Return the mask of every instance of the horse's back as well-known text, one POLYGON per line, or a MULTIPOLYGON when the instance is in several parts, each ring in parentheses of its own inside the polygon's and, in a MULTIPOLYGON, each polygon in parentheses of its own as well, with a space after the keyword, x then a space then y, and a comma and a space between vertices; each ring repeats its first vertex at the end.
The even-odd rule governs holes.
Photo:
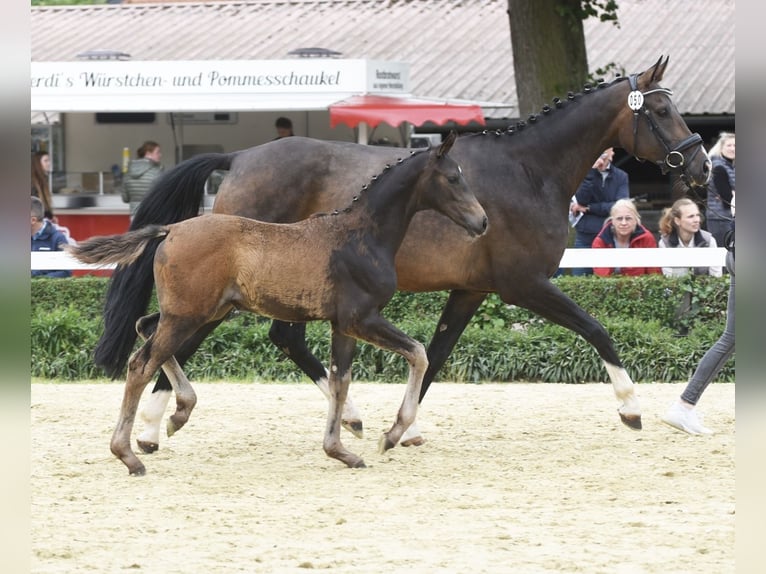
MULTIPOLYGON (((543 195, 524 188, 523 166, 517 162, 500 160, 506 146, 495 137, 477 134, 459 137, 449 154, 463 169, 467 182, 485 209, 489 219, 489 230, 483 237, 473 240, 458 226, 442 215, 429 210, 417 214, 396 257, 401 289, 424 291, 463 288, 494 291, 496 280, 493 270, 512 268, 523 263, 527 269, 547 275, 555 270, 566 242, 566 205, 562 205, 559 226, 552 219, 550 201, 543 195), (561 250, 550 249, 561 244, 561 250)), ((293 222, 307 218, 316 213, 344 209, 372 178, 411 153, 411 149, 361 145, 352 143, 319 140, 294 136, 267 143, 241 152, 233 162, 231 171, 220 187, 214 207, 215 213, 228 213, 270 222, 293 222)))
POLYGON ((213 210, 216 213, 234 214, 264 221, 286 223, 302 220, 315 213, 345 208, 353 196, 389 163, 409 154, 409 150, 386 148, 292 136, 254 147, 239 153, 232 163, 229 175, 223 180, 217 194, 213 210))

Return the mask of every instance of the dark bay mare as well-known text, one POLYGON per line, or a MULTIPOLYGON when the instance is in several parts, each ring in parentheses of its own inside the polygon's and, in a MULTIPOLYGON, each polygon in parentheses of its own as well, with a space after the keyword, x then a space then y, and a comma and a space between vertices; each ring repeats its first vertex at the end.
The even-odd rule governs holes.
MULTIPOLYGON (((415 292, 445 290, 451 291, 428 348, 429 366, 422 383, 421 400, 473 315, 489 293, 496 292, 505 303, 524 307, 581 335, 595 348, 604 363, 619 402, 620 419, 631 428, 641 429, 641 413, 632 382, 603 326, 558 289, 549 279, 555 272, 568 242, 568 202, 597 156, 607 147, 620 147, 641 160, 653 161, 662 170, 678 173, 689 187, 706 184, 711 169, 700 135, 691 133, 670 98, 672 92, 660 86, 669 60, 661 58, 647 70, 556 99, 539 113, 504 130, 460 136, 451 151, 488 215, 491 225, 487 234, 472 242, 444 217, 431 211, 417 214, 396 257, 399 289, 415 292)), ((369 176, 395 160, 401 151, 396 149, 291 137, 233 153, 200 155, 176 166, 156 183, 137 210, 132 227, 183 220, 198 215, 205 180, 214 169, 229 169, 217 195, 213 211, 277 222, 298 221, 313 213, 343 207, 369 176)), ((96 350, 96 362, 115 378, 121 375, 135 342, 134 322, 145 313, 153 288, 150 247, 144 259, 129 267, 118 267, 110 282, 105 306, 104 331, 96 350)), ((321 388, 326 387, 327 371, 305 346, 303 324, 274 322, 269 337, 321 388)), ((158 448, 160 421, 170 395, 170 384, 161 374, 144 415, 147 424, 141 447, 148 451, 158 448)), ((216 324, 209 323, 176 354, 182 365, 216 324)), ((348 401, 343 425, 361 433, 361 421, 348 401)), ((423 441, 414 422, 401 442, 416 444, 423 441)))
POLYGON ((153 263, 160 312, 140 318, 135 329, 146 342, 129 360, 125 391, 118 422, 111 441, 111 450, 134 475, 145 475, 145 467, 130 448, 130 436, 141 393, 160 367, 172 383, 177 399, 177 410, 168 423, 170 434, 185 424, 196 401, 195 393, 174 356, 186 340, 208 324, 221 321, 234 307, 292 323, 327 319, 332 325, 331 365, 329 377, 330 403, 323 445, 326 454, 352 467, 365 467, 363 459, 347 450, 340 440, 341 414, 351 377, 351 365, 357 339, 404 356, 410 367, 404 398, 392 428, 380 438, 380 452, 393 448, 416 416, 422 379, 428 364, 425 347, 380 316, 380 311, 396 292, 395 254, 416 211, 434 209, 459 225, 461 238, 466 243, 487 230, 487 215, 466 183, 458 164, 446 154, 456 139, 454 131, 439 148, 421 151, 392 163, 367 190, 360 190, 349 206, 336 214, 320 214, 293 224, 267 223, 231 215, 211 214, 170 225, 152 225, 120 235, 90 238, 69 250, 80 261, 97 264, 112 263, 130 266, 150 242, 161 241, 154 254, 153 263))

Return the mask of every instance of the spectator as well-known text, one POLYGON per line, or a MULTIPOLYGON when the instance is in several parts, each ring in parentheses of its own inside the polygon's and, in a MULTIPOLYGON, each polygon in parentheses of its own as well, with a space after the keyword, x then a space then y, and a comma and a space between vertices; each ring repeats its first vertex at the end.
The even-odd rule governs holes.
POLYGON ((662 417, 662 421, 677 429, 690 434, 712 434, 712 431, 703 425, 695 409, 698 402, 706 388, 715 378, 725 363, 733 354, 735 350, 735 263, 734 222, 732 221, 730 230, 725 237, 724 244, 727 250, 726 265, 730 278, 727 307, 727 316, 725 329, 718 340, 705 353, 684 390, 677 401, 673 403, 666 414, 662 417))
POLYGON ((160 174, 163 169, 161 162, 162 153, 159 144, 150 140, 145 142, 137 149, 137 159, 131 161, 123 180, 122 200, 130 205, 130 215, 133 216, 140 202, 150 188, 155 178, 160 174))
POLYGON ((294 136, 293 130, 293 126, 292 122, 290 118, 284 117, 280 117, 276 119, 275 125, 277 136, 275 139, 280 139, 284 137, 294 136))
MULTIPOLYGON (((695 202, 688 198, 681 198, 673 203, 671 207, 664 210, 659 223, 660 233, 659 248, 696 248, 717 247, 718 245, 711 233, 701 229, 701 216, 699 208, 695 202)), ((722 269, 719 265, 709 267, 696 267, 692 270, 695 275, 703 275, 708 274, 719 278, 722 274, 722 269)), ((683 276, 689 272, 689 268, 677 267, 663 267, 662 271, 665 276, 683 276)))
MULTIPOLYGON (((44 218, 44 207, 42 202, 38 197, 31 196, 31 251, 62 251, 62 246, 68 243, 67 237, 52 224, 54 223, 44 218)), ((58 278, 71 277, 72 272, 68 270, 31 270, 31 277, 43 277, 58 278)))
POLYGON ((39 198, 43 205, 44 213, 44 217, 50 220, 54 219, 52 203, 52 196, 49 183, 49 176, 51 169, 50 155, 44 151, 32 152, 31 159, 31 195, 39 198))
MULTIPOLYGON (((570 211, 574 219, 581 215, 575 226, 574 248, 590 248, 594 240, 604 225, 612 207, 618 199, 627 199, 629 195, 629 181, 627 173, 612 164, 614 153, 613 148, 607 148, 598 158, 575 193, 575 201, 570 204, 570 211)), ((577 276, 593 274, 591 268, 572 268, 572 275, 577 276)))
POLYGON ((733 216, 731 208, 734 200, 735 186, 735 133, 722 132, 714 145, 709 152, 712 163, 712 172, 711 179, 708 184, 707 193, 706 228, 716 240, 718 245, 723 245, 724 235, 730 227, 731 221, 733 216))
MULTIPOLYGON (((633 201, 629 199, 618 199, 610 210, 610 216, 592 244, 592 248, 657 248, 657 243, 652 233, 641 224, 641 218, 633 201)), ((657 267, 618 267, 616 268, 594 268, 594 274, 601 276, 608 276, 614 274, 633 276, 648 274, 661 274, 661 269, 657 267)))

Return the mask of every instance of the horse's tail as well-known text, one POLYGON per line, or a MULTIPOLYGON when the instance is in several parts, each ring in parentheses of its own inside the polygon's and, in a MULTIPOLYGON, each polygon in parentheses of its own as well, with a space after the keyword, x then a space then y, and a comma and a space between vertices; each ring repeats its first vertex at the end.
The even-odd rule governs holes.
MULTIPOLYGON (((105 300, 103 317, 104 331, 94 351, 94 360, 111 378, 118 378, 125 369, 137 336, 135 329, 136 321, 146 314, 154 286, 153 267, 154 255, 161 238, 147 240, 143 250, 130 265, 120 265, 115 269, 109 282, 105 300)), ((229 154, 201 154, 183 162, 159 176, 153 183, 149 191, 140 203, 131 223, 130 230, 137 230, 152 224, 169 224, 194 217, 198 214, 204 191, 204 183, 215 169, 228 170, 237 152, 229 154)))
POLYGON ((164 238, 169 231, 169 226, 150 225, 142 229, 127 232, 123 234, 106 236, 98 236, 79 242, 75 245, 65 245, 64 249, 81 262, 91 264, 101 265, 106 264, 131 265, 141 256, 150 242, 157 238, 164 238))
POLYGON ((233 159, 240 152, 234 152, 228 154, 210 153, 198 155, 180 163, 171 169, 162 173, 152 184, 150 189, 140 203, 134 215, 130 228, 132 230, 139 229, 151 224, 168 224, 178 222, 198 215, 204 192, 204 183, 215 170, 228 170, 233 159))

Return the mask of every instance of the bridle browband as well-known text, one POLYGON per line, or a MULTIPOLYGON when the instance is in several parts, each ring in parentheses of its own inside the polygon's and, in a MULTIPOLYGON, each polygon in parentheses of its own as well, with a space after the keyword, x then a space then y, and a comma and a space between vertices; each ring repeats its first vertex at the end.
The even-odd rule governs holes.
MULTIPOLYGON (((657 163, 663 174, 669 170, 682 170, 681 178, 688 184, 688 178, 686 174, 684 151, 698 144, 702 150, 702 137, 697 133, 692 134, 680 142, 673 148, 660 131, 658 126, 650 111, 645 105, 645 96, 654 93, 666 93, 669 97, 673 94, 672 90, 660 87, 642 93, 638 88, 637 74, 629 75, 630 92, 628 96, 628 106, 633 112, 634 152, 636 149, 639 114, 646 118, 650 130, 664 147, 666 154, 664 160, 657 163)), ((638 161, 644 161, 637 156, 638 161)), ((692 157, 698 153, 698 149, 692 157)))

